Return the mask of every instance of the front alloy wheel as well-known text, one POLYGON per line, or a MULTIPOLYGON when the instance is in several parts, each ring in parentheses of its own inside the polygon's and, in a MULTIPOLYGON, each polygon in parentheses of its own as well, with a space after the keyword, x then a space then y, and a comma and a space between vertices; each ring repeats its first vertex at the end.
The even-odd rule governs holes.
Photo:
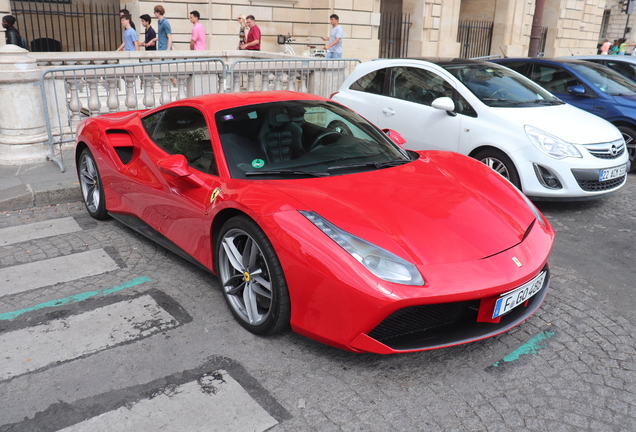
POLYGON ((626 144, 626 146, 631 164, 630 172, 636 172, 636 131, 630 127, 626 126, 618 126, 619 131, 621 132, 626 144))
POLYGON ((280 263, 270 242, 257 224, 245 216, 237 216, 224 224, 219 235, 216 250, 217 268, 226 301, 235 317, 243 327, 253 333, 261 335, 279 332, 288 325, 290 316, 289 297, 285 280, 280 263))
POLYGON ((474 158, 488 166, 508 180, 520 190, 521 190, 521 184, 518 173, 511 159, 507 155, 500 151, 495 149, 485 149, 476 154, 474 158))

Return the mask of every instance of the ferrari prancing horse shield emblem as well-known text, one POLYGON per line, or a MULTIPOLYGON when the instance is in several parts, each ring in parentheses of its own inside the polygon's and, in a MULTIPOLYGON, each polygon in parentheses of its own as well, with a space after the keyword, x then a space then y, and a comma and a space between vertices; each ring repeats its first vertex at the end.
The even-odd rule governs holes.
POLYGON ((513 262, 518 266, 516 267, 522 267, 523 264, 521 262, 518 258, 514 257, 512 257, 513 262))
POLYGON ((218 186, 217 188, 215 188, 210 197, 210 204, 214 203, 214 202, 221 192, 221 190, 218 186))

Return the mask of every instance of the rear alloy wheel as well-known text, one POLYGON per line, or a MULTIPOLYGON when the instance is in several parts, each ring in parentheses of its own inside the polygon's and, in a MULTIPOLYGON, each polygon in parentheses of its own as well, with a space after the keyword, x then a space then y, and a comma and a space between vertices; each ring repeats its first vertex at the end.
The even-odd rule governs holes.
POLYGON ((216 265, 225 299, 232 313, 242 326, 254 334, 265 335, 279 332, 288 326, 290 318, 290 306, 288 290, 281 265, 271 244, 265 234, 257 224, 246 216, 237 216, 227 221, 220 230, 216 246, 216 265))
POLYGON ((474 158, 488 166, 508 180, 518 188, 521 190, 521 185, 518 173, 511 159, 501 151, 494 149, 485 149, 476 154, 474 158))
POLYGON ((87 147, 81 153, 77 170, 82 194, 85 205, 88 212, 92 217, 99 220, 103 220, 108 218, 105 202, 104 190, 98 168, 94 158, 87 147))
POLYGON ((618 126, 619 131, 621 132, 625 141, 631 164, 630 172, 636 172, 636 165, 635 161, 636 157, 636 131, 630 127, 626 126, 618 126))

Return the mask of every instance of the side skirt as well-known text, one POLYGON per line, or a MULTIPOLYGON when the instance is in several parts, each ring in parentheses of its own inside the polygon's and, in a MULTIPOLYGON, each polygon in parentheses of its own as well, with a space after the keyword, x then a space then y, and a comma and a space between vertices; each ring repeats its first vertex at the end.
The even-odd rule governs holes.
POLYGON ((186 252, 170 240, 140 219, 133 216, 109 212, 109 215, 126 226, 179 256, 203 269, 210 273, 214 274, 211 270, 186 252))

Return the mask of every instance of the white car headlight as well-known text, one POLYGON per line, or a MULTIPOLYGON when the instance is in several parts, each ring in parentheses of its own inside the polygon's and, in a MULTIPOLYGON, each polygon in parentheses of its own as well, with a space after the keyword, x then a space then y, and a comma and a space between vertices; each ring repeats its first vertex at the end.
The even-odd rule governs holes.
POLYGON ((524 128, 531 142, 541 151, 547 155, 556 159, 563 159, 569 157, 581 158, 583 156, 574 145, 563 140, 547 132, 532 126, 526 125, 524 128))
POLYGON ((329 222, 314 212, 308 211, 299 211, 305 217, 370 271, 379 278, 386 281, 400 284, 422 286, 425 282, 415 265, 383 249, 344 231, 329 222))

